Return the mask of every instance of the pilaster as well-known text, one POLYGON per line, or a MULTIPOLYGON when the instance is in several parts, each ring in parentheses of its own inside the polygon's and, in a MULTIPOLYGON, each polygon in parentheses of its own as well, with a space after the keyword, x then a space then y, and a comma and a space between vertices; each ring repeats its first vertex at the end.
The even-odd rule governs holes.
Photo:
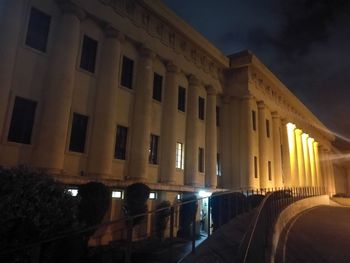
POLYGON ((259 149, 259 162, 260 188, 267 188, 268 186, 268 178, 267 151, 267 145, 266 124, 265 109, 265 105, 263 101, 259 101, 257 102, 258 110, 258 127, 259 149))
POLYGON ((280 132, 281 126, 281 121, 278 112, 272 112, 272 118, 273 138, 273 147, 274 163, 275 187, 283 187, 283 183, 282 172, 283 174, 282 167, 281 144, 281 136, 280 132))

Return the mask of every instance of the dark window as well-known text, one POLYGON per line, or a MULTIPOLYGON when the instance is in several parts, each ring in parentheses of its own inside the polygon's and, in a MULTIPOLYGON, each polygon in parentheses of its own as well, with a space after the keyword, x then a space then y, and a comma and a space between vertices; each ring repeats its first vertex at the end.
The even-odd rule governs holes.
POLYGON ((254 156, 254 177, 257 178, 258 178, 258 169, 257 158, 258 157, 254 156))
POLYGON ((268 139, 270 136, 270 128, 269 121, 270 120, 266 119, 266 132, 268 139))
POLYGON ((256 113, 253 109, 252 114, 252 120, 253 130, 256 131, 256 113))
POLYGON ((86 131, 87 133, 88 118, 87 116, 75 113, 73 115, 73 119, 72 124, 70 142, 69 149, 70 151, 79 152, 83 153, 85 151, 86 131))
POLYGON ((26 38, 25 43, 29 46, 40 51, 45 52, 46 52, 47 46, 47 42, 49 33, 51 18, 50 16, 37 9, 33 7, 31 9, 29 21, 26 38))
POLYGON ((221 154, 217 153, 217 165, 216 170, 217 176, 221 176, 221 164, 220 155, 221 154))
POLYGON ((151 134, 150 141, 149 159, 149 163, 153 164, 157 164, 158 162, 158 148, 159 136, 151 134))
POLYGON ((216 110, 216 126, 219 127, 220 125, 220 109, 217 105, 216 110))
POLYGON ((186 104, 186 89, 180 86, 179 85, 178 92, 178 110, 181 110, 179 111, 185 112, 186 104))
POLYGON ((123 56, 122 71, 121 81, 121 85, 130 89, 132 89, 133 73, 133 71, 134 61, 130 59, 127 57, 123 56))
POLYGON ((81 68, 90 72, 93 73, 95 72, 96 57, 98 44, 97 41, 85 35, 84 35, 82 48, 80 66, 81 68))
POLYGON ((126 154, 127 136, 127 131, 128 131, 127 127, 119 126, 118 124, 117 128, 116 141, 114 157, 117 159, 125 160, 126 158, 126 154))
POLYGON ((26 144, 31 144, 31 137, 34 121, 37 102, 33 101, 19 97, 15 98, 14 106, 12 114, 11 122, 8 135, 8 141, 26 144))
POLYGON ((271 161, 268 161, 268 178, 270 182, 272 179, 271 165, 271 161))
POLYGON ((199 172, 204 172, 204 150, 203 148, 199 148, 198 155, 198 168, 199 172))
POLYGON ((161 102, 162 96, 162 85, 163 77, 160 75, 156 73, 154 73, 153 90, 153 99, 157 100, 157 101, 161 102))
POLYGON ((199 119, 204 120, 205 108, 205 102, 204 98, 200 97, 198 99, 198 115, 199 119))

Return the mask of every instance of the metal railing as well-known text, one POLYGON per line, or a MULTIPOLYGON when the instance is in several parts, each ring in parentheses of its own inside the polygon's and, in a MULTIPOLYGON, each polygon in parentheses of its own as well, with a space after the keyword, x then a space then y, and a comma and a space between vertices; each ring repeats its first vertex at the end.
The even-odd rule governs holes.
POLYGON ((190 253, 195 253, 196 243, 203 232, 207 235, 202 240, 209 237, 211 233, 237 216, 255 209, 257 211, 251 223, 247 222, 250 226, 240 247, 239 258, 244 262, 251 262, 253 252, 256 257, 257 253, 265 258, 269 234, 278 215, 283 208, 295 201, 307 197, 325 193, 325 188, 305 187, 303 188, 272 188, 252 190, 237 190, 218 192, 209 197, 196 198, 195 200, 185 200, 164 208, 151 210, 143 214, 125 217, 90 227, 69 232, 59 233, 54 237, 13 248, 0 252, 0 261, 7 260, 18 253, 25 253, 27 262, 32 263, 47 262, 43 260, 48 248, 52 249, 56 243, 68 241, 95 230, 94 234, 90 239, 89 244, 95 246, 96 249, 103 244, 106 237, 110 241, 108 247, 118 259, 116 262, 137 262, 141 259, 156 257, 159 261, 176 262, 190 253), (186 238, 177 238, 174 232, 180 228, 180 215, 188 204, 197 206, 204 198, 208 198, 205 223, 199 212, 193 213, 189 223, 190 233, 186 238), (158 231, 154 224, 156 216, 163 211, 169 213, 165 234, 165 238, 160 238, 158 231), (134 222, 140 218, 147 218, 135 227, 134 222), (152 250, 152 246, 157 249, 152 250))

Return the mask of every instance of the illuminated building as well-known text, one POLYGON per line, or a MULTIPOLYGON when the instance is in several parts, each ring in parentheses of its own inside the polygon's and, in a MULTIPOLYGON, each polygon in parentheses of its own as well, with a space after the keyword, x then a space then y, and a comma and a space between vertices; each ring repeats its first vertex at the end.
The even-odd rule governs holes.
POLYGON ((21 164, 44 169, 63 182, 74 185, 97 179, 117 189, 122 189, 131 182, 142 181, 158 192, 154 197, 175 200, 178 192, 235 188, 267 188, 288 186, 326 186, 330 193, 335 193, 332 161, 329 157, 334 137, 322 123, 248 50, 227 57, 159 1, 121 1, 99 0, 70 1, 38 0, 6 0, 1 2, 0 81, 0 125, 1 129, 0 164, 10 166, 21 164))

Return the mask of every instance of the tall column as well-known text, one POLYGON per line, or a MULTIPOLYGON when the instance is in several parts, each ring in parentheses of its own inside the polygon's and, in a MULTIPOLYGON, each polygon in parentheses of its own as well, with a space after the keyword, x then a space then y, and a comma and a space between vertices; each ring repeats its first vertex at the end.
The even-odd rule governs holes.
POLYGON ((48 80, 47 87, 43 95, 42 117, 41 117, 39 133, 36 139, 36 144, 33 155, 33 166, 38 167, 45 168, 54 173, 58 173, 63 169, 64 155, 72 100, 74 87, 76 59, 78 51, 80 32, 80 20, 84 18, 84 13, 75 5, 69 2, 65 2, 61 6, 63 12, 58 27, 56 37, 52 51, 48 71, 48 80))
MULTIPOLYGON (((222 96, 221 117, 220 115, 221 121, 222 119, 220 129, 221 133, 220 140, 221 146, 221 150, 220 155, 221 153, 222 169, 222 175, 220 179, 221 181, 221 188, 227 188, 225 189, 231 188, 234 186, 240 186, 238 185, 234 185, 235 183, 233 178, 232 163, 233 148, 231 147, 233 138, 232 137, 231 114, 231 96, 222 96)), ((235 176, 239 176, 239 173, 235 175, 235 176)))
POLYGON ((16 56, 21 26, 23 23, 23 19, 24 0, 2 0, 0 3, 0 73, 0 138, 2 138, 2 132, 4 132, 4 126, 7 108, 8 108, 9 97, 12 84, 13 72, 15 65, 16 56))
POLYGON ((311 176, 311 170, 310 163, 309 152, 308 141, 309 135, 303 132, 302 137, 303 155, 304 159, 305 175, 305 186, 310 186, 312 185, 311 176))
POLYGON ((151 50, 144 47, 140 48, 140 56, 138 64, 138 81, 135 90, 134 99, 133 118, 131 128, 131 141, 130 158, 128 176, 130 179, 143 180, 147 180, 147 174, 149 159, 150 134, 151 116, 152 91, 153 75, 154 75, 153 68, 153 62, 155 55, 151 50))
POLYGON ((328 158, 326 149, 322 146, 321 145, 320 152, 320 163, 324 185, 328 194, 330 194, 331 190, 329 173, 328 160, 327 160, 328 158))
POLYGON ((254 164, 253 143, 254 135, 252 119, 252 111, 253 107, 252 106, 255 101, 251 95, 247 95, 242 99, 241 106, 241 113, 242 111, 241 120, 241 136, 240 155, 242 159, 241 162, 241 187, 246 188, 259 188, 260 184, 258 178, 255 178, 254 169, 254 164))
POLYGON ((318 144, 319 143, 315 141, 313 145, 314 153, 315 164, 316 182, 316 186, 322 186, 321 177, 321 171, 319 159, 318 144))
POLYGON ((273 144, 274 164, 274 171, 275 179, 274 177, 275 187, 281 187, 283 186, 282 173, 283 173, 282 168, 281 147, 281 138, 280 129, 281 125, 280 118, 277 112, 272 112, 272 118, 273 138, 273 144))
POLYGON ((268 185, 268 179, 267 172, 268 168, 267 159, 267 143, 266 124, 265 109, 265 105, 263 101, 260 101, 257 103, 258 107, 258 127, 259 149, 259 163, 260 187, 265 189, 268 185))
POLYGON ((310 161, 311 179, 311 184, 312 186, 316 186, 316 172, 315 161, 313 145, 314 139, 310 137, 308 138, 309 156, 310 161))
POLYGON ((217 160, 217 138, 216 115, 216 93, 215 89, 211 86, 207 86, 207 96, 206 117, 206 121, 205 144, 205 157, 206 163, 205 161, 206 166, 205 173, 205 186, 207 187, 216 188, 217 184, 216 166, 217 160))
POLYGON ((303 154, 302 137, 302 130, 298 129, 295 129, 296 144, 296 148, 298 165, 299 184, 299 186, 305 186, 306 184, 305 171, 304 158, 303 154))
POLYGON ((289 146, 288 133, 287 126, 287 122, 284 118, 282 121, 281 134, 282 132, 282 141, 283 165, 282 163, 283 176, 284 186, 289 187, 293 186, 292 185, 291 166, 289 146))
POLYGON ((179 71, 177 66, 171 62, 167 62, 167 72, 165 78, 164 103, 163 102, 162 119, 161 134, 162 138, 161 151, 162 152, 160 164, 160 176, 163 183, 173 184, 177 181, 175 180, 176 170, 175 166, 176 158, 176 122, 177 110, 178 76, 179 71))
POLYGON ((104 177, 109 177, 111 174, 116 132, 116 112, 115 105, 117 98, 117 87, 116 83, 119 83, 118 78, 121 48, 121 42, 123 39, 123 35, 116 30, 110 27, 108 27, 105 32, 106 37, 103 46, 101 58, 101 63, 98 78, 96 94, 94 118, 91 141, 91 145, 89 153, 88 172, 90 175, 104 177))
POLYGON ((199 186, 198 171, 198 133, 199 129, 198 124, 198 98, 199 80, 193 75, 189 76, 188 98, 187 107, 186 130, 185 160, 185 185, 199 186))
POLYGON ((326 154, 327 154, 327 163, 329 171, 329 179, 330 191, 331 195, 335 194, 336 192, 335 186, 334 171, 333 163, 331 154, 331 150, 328 150, 326 154))

